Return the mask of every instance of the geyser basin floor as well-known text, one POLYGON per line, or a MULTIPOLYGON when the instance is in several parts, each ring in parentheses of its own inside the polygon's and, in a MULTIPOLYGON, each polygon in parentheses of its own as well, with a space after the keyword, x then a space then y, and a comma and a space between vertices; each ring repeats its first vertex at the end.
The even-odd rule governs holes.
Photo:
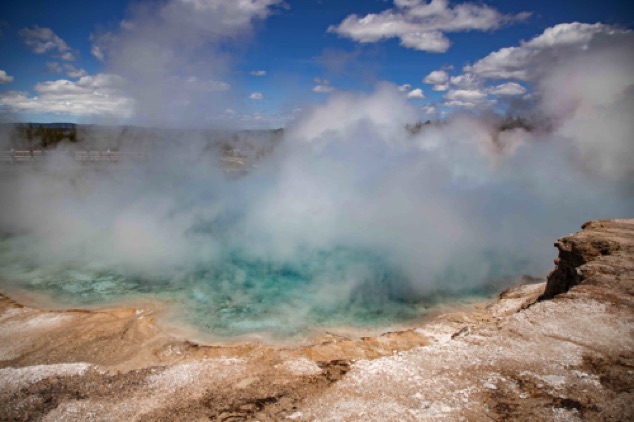
POLYGON ((113 271, 102 264, 84 265, 68 262, 35 265, 24 251, 29 250, 27 237, 5 237, 0 243, 0 278, 4 279, 5 291, 13 295, 28 296, 29 292, 37 293, 39 299, 34 304, 51 308, 92 308, 149 302, 163 303, 161 317, 164 324, 198 339, 228 340, 249 337, 259 337, 274 341, 286 341, 305 338, 331 330, 359 332, 366 334, 399 327, 426 318, 441 304, 458 305, 469 301, 486 299, 491 292, 484 289, 451 296, 415 297, 407 289, 407 280, 380 258, 367 252, 337 249, 327 253, 311 254, 299 262, 275 263, 244 258, 234 253, 195 269, 167 275, 136 274, 130 271, 113 271))

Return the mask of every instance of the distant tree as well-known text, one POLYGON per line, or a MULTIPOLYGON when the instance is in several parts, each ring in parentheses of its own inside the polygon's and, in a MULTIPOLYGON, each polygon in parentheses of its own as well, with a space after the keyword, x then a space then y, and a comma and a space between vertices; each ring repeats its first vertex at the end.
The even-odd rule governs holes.
POLYGON ((532 131, 534 128, 534 126, 527 118, 517 115, 518 116, 506 115, 500 124, 498 128, 500 132, 519 128, 523 129, 528 132, 532 131))
POLYGON ((42 149, 53 148, 65 140, 72 143, 77 143, 79 139, 76 126, 66 127, 52 127, 40 124, 36 125, 32 124, 17 125, 13 138, 14 145, 19 148, 29 149, 42 149))
POLYGON ((75 126, 73 126, 70 131, 68 135, 68 140, 73 143, 77 143, 78 141, 77 134, 77 130, 75 126))
POLYGON ((431 120, 426 120, 425 122, 419 121, 414 125, 406 125, 406 130, 407 130, 413 135, 418 134, 422 130, 424 126, 430 125, 432 124, 431 120))

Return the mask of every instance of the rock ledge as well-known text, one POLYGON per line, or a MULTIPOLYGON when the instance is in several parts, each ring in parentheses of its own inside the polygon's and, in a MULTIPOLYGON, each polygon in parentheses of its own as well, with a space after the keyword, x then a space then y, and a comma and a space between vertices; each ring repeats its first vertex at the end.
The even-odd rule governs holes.
POLYGON ((555 244, 559 251, 559 257, 555 260, 556 268, 549 274, 546 289, 541 299, 549 299, 559 294, 566 292, 575 285, 593 285, 614 288, 629 294, 634 294, 634 237, 634 219, 616 219, 612 220, 589 221, 582 226, 582 231, 559 239, 555 244))

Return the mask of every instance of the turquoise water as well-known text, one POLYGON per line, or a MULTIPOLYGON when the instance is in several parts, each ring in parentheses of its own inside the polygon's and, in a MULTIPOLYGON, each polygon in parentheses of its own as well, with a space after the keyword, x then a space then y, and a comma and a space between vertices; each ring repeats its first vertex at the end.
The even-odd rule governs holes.
POLYGON ((45 263, 29 250, 30 238, 5 236, 0 242, 0 279, 20 288, 43 293, 58 303, 73 307, 89 307, 145 299, 158 299, 168 304, 170 319, 177 324, 192 327, 204 335, 226 338, 260 333, 276 339, 303 336, 317 328, 352 327, 370 329, 396 325, 424 316, 434 304, 490 295, 496 287, 467 288, 469 272, 450 267, 441 275, 446 281, 435 281, 436 286, 454 286, 446 289, 439 288, 422 296, 412 288, 412 281, 379 255, 366 250, 353 250, 346 248, 306 252, 294 257, 292 262, 270 261, 246 257, 238 251, 226 251, 215 259, 163 275, 118 271, 100 264, 75 261, 45 263))
POLYGON ((207 265, 198 265, 164 277, 119 272, 96 265, 88 265, 77 262, 43 264, 23 253, 25 240, 5 237, 0 248, 0 277, 21 288, 44 293, 55 301, 75 307, 100 305, 145 298, 164 300, 169 306, 176 321, 192 326, 204 333, 220 337, 228 337, 259 333, 265 333, 278 337, 286 337, 304 334, 316 327, 352 326, 359 327, 377 327, 406 321, 420 316, 426 308, 420 303, 408 300, 403 277, 379 257, 370 253, 343 249, 314 253, 292 263, 245 259, 235 252, 228 252, 207 265))

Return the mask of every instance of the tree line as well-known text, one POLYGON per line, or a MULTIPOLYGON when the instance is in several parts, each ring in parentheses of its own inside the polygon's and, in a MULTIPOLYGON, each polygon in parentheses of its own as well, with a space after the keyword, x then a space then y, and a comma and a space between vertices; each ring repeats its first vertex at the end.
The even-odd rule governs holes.
POLYGON ((46 149, 53 148, 62 142, 78 143, 77 129, 75 126, 67 127, 53 127, 28 123, 30 124, 21 124, 16 126, 14 136, 13 143, 16 147, 20 147, 30 149, 46 149))

